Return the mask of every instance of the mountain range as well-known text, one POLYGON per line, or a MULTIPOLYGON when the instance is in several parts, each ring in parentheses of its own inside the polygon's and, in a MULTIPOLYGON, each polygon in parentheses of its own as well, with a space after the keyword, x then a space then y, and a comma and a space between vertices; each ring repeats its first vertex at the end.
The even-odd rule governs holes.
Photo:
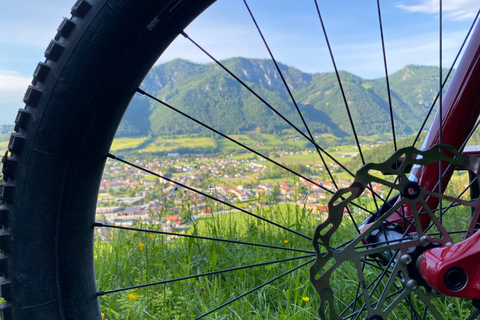
MULTIPOLYGON (((255 130, 259 132, 280 132, 291 127, 262 102, 219 66, 215 64, 198 64, 178 59, 154 67, 144 80, 141 88, 146 92, 201 121, 227 134, 237 133, 255 130)), ((330 133, 338 137, 344 137, 353 134, 342 93, 335 73, 305 73, 295 68, 280 63, 279 67, 292 95, 310 130, 317 133, 330 133)), ((418 129, 438 90, 438 67, 408 65, 389 76, 391 98, 396 132, 402 135, 410 135, 418 129)), ((344 71, 340 71, 339 75, 349 109, 358 134, 367 135, 390 132, 391 128, 389 105, 385 78, 370 80, 364 79, 344 71)), ((273 108, 302 130, 305 128, 280 75, 271 60, 263 59, 231 58, 220 62, 253 90, 273 108)), ((116 136, 163 135, 208 132, 206 129, 155 101, 138 94, 134 97, 116 136)))

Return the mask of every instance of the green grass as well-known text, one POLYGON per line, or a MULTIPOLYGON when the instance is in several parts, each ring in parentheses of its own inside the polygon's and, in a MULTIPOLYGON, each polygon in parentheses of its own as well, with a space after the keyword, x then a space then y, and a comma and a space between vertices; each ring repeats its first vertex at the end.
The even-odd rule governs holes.
POLYGON ((132 138, 128 137, 119 138, 115 139, 110 150, 115 151, 130 150, 134 149, 137 153, 172 152, 183 149, 204 148, 215 148, 215 141, 211 138, 179 135, 174 138, 161 136, 150 139, 147 137, 136 137, 132 138))
POLYGON ((199 148, 214 147, 215 143, 212 138, 204 137, 196 137, 190 138, 181 136, 175 139, 169 139, 160 137, 146 145, 146 146, 139 150, 139 152, 163 152, 174 151, 183 148, 199 148))
POLYGON ((321 163, 321 161, 317 153, 313 153, 311 154, 298 154, 282 156, 279 158, 275 158, 274 160, 280 163, 285 164, 300 164, 304 165, 308 164, 321 163))
MULTIPOLYGON (((112 229, 105 242, 98 236, 95 242, 95 261, 98 289, 103 291, 160 281, 247 265, 299 256, 305 254, 276 249, 142 232, 130 232, 112 229)), ((106 319, 192 319, 311 259, 307 258, 299 260, 257 267, 138 289, 133 289, 100 296, 101 307, 106 319)), ((290 274, 209 315, 206 319, 317 319, 318 296, 309 281, 309 264, 290 274)), ((186 234, 264 244, 285 248, 312 250, 310 241, 241 212, 230 211, 222 214, 211 214, 202 216, 187 230, 186 234)), ((247 208, 253 213, 312 237, 321 216, 313 214, 301 206, 282 204, 261 208, 247 208)), ((335 297, 335 308, 340 308, 343 303, 349 303, 357 291, 358 275, 356 266, 347 260, 333 271, 330 281, 335 297)), ((446 319, 465 319, 472 310, 470 301, 444 297, 434 299, 432 303, 438 307, 446 319)), ((351 239, 356 233, 354 225, 345 218, 331 240, 331 245, 339 244, 351 239)), ((444 224, 463 228, 465 213, 456 212, 445 218, 444 224)), ((410 319, 410 310, 406 304, 399 304, 388 319, 410 319)), ((379 270, 374 266, 365 265, 362 270, 367 284, 374 282, 379 270)), ((137 223, 136 229, 159 230, 159 226, 137 223)), ((412 294, 412 302, 422 310, 422 303, 416 294, 412 294)), ((397 287, 403 286, 399 280, 395 280, 397 287)), ((384 281, 379 283, 379 288, 386 286, 384 281)), ((430 315, 426 319, 435 319, 430 315)))
POLYGON ((118 138, 114 139, 114 141, 111 147, 111 151, 115 151, 127 149, 133 149, 137 148, 143 143, 147 140, 147 137, 138 137, 134 138, 128 137, 121 137, 123 138, 118 138))
MULTIPOLYGON (((234 267, 304 255, 303 253, 260 247, 195 239, 169 237, 157 234, 116 230, 110 230, 110 241, 103 241, 97 237, 95 250, 98 290, 106 290, 197 274, 234 267)), ((111 294, 100 297, 101 306, 106 319, 191 319, 309 260, 310 258, 239 270, 222 274, 111 294)), ((308 267, 306 266, 285 277, 206 317, 206 319, 236 319, 238 314, 241 319, 315 319, 314 290, 308 283, 308 267)), ((232 212, 218 215, 204 216, 186 232, 190 234, 274 245, 279 247, 300 248, 311 250, 310 241, 297 237, 286 231, 244 214, 232 212)), ((292 207, 290 212, 286 210, 279 210, 276 214, 272 208, 254 210, 256 213, 311 235, 317 222, 314 216, 299 209, 292 207), (307 221, 310 227, 306 228, 307 221)), ((154 228, 157 226, 137 225, 137 227, 154 228)))

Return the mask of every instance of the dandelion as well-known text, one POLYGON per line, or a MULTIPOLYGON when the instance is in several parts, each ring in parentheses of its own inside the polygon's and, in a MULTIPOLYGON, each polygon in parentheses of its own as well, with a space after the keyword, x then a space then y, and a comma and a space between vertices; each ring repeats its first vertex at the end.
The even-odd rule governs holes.
POLYGON ((302 297, 302 299, 304 302, 308 302, 309 301, 309 297, 302 297))
POLYGON ((284 240, 283 242, 284 244, 288 244, 289 241, 288 240, 284 240))
POLYGON ((113 221, 112 225, 116 225, 115 221, 114 223, 113 221))
POLYGON ((140 243, 139 246, 140 249, 143 249, 145 245, 144 243, 140 243))
POLYGON ((103 311, 101 314, 102 318, 103 319, 105 315, 104 315, 103 311))
POLYGON ((149 234, 149 238, 152 239, 153 237, 153 235, 151 234, 149 234))
POLYGON ((96 259, 98 256, 96 252, 94 252, 94 258, 96 259))
POLYGON ((138 297, 139 296, 132 293, 130 293, 129 295, 128 293, 128 298, 133 301, 135 301, 138 297))

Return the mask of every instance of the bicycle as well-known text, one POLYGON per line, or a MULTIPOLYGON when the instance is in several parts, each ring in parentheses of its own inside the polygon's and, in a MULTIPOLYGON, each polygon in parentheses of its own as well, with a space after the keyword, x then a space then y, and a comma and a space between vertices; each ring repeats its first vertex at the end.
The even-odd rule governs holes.
MULTIPOLYGON (((0 208, 0 221, 3 226, 0 236, 0 269, 4 277, 0 285, 2 295, 6 301, 2 306, 2 319, 101 319, 94 269, 94 226, 105 227, 95 221, 96 198, 106 158, 123 161, 109 152, 117 128, 132 96, 136 93, 150 95, 138 87, 159 56, 179 34, 189 39, 183 30, 193 19, 214 2, 210 0, 184 1, 92 1, 78 0, 72 9, 72 18, 63 20, 45 53, 47 60, 37 66, 32 83, 25 95, 26 108, 19 111, 3 168, 4 181, 1 185, 0 194, 4 203, 0 208), (66 130, 56 133, 59 122, 66 130)), ((382 277, 373 279, 374 287, 382 292, 396 286, 398 294, 383 296, 370 303, 369 298, 354 298, 352 314, 337 314, 330 295, 321 301, 320 314, 327 309, 331 316, 357 318, 365 314, 370 319, 381 319, 391 311, 391 306, 404 299, 412 306, 411 293, 434 287, 442 292, 441 283, 434 286, 411 270, 409 259, 417 259, 420 254, 427 256, 427 250, 414 251, 420 246, 433 252, 449 247, 450 235, 442 230, 427 238, 413 238, 412 228, 418 232, 428 229, 431 221, 441 226, 430 213, 430 221, 420 222, 421 216, 411 205, 409 214, 399 213, 401 206, 394 200, 379 208, 363 227, 357 226, 354 241, 330 245, 330 231, 322 233, 325 227, 329 227, 331 220, 320 226, 314 238, 318 260, 328 266, 327 255, 362 242, 362 250, 375 252, 357 260, 364 266, 357 270, 362 282, 365 265, 382 270, 379 274, 389 274, 388 285, 380 285, 382 277), (376 308, 390 300, 385 311, 376 308), (327 251, 320 250, 318 239, 327 251), (362 241, 373 233, 373 238, 362 241), (378 226, 382 230, 374 234, 378 226), (390 272, 389 267, 398 268, 390 272)), ((443 145, 423 154, 433 172, 438 172, 439 159, 465 168, 476 169, 459 160, 465 158, 455 150, 462 150, 465 141, 475 127, 480 108, 476 108, 473 116, 461 109, 450 116, 449 103, 445 103, 443 117, 454 120, 464 115, 457 124, 431 128, 426 150, 439 142, 453 144, 454 149, 443 145), (443 131, 444 137, 436 139, 432 133, 443 131), (449 151, 449 158, 437 149, 449 151), (459 138, 450 142, 451 134, 459 138)), ((358 174, 355 189, 339 189, 330 202, 330 219, 340 219, 350 202, 376 179, 358 174)), ((417 178, 429 183, 408 184, 404 177, 401 185, 387 184, 415 203, 438 183, 438 174, 421 174, 418 165, 412 169, 417 178)), ((393 166, 391 174, 406 176, 406 164, 426 165, 413 155, 421 151, 400 149, 406 155, 399 163, 397 154, 381 166, 367 169, 388 171, 393 166)), ((460 296, 466 286, 465 273, 456 269, 448 277, 447 293, 460 296)), ((461 80, 452 83, 461 85, 467 77, 466 87, 474 86, 480 73, 468 63, 458 73, 461 80)), ((424 315, 412 311, 412 318, 425 318, 433 308, 429 297, 424 299, 424 315)), ((441 180, 439 194, 428 193, 432 197, 449 200, 442 196, 453 166, 441 180)), ((309 132, 304 137, 314 144, 319 154, 327 154, 309 132)), ((312 275, 314 284, 321 267, 314 265, 312 275)), ((332 289, 330 285, 321 284, 316 287, 319 291, 332 289)), ((474 90, 470 90, 470 100, 479 101, 474 90)), ((462 90, 450 85, 449 90, 454 94, 462 90)), ((480 39, 478 27, 471 39, 480 39)), ((368 289, 364 286, 362 296, 368 297, 368 289)), ((468 235, 477 229, 472 222, 468 235)), ((421 271, 427 269, 422 258, 421 271)), ((470 44, 478 49, 479 45, 474 41, 470 44)), ((433 209, 437 204, 427 202, 433 209)))

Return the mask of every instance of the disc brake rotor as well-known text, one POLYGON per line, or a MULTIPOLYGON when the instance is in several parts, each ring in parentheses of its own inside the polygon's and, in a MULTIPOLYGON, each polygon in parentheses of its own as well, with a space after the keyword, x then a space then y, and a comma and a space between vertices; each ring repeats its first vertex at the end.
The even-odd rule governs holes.
MULTIPOLYGON (((313 240, 313 245, 316 252, 316 260, 310 269, 310 279, 320 297, 318 312, 321 319, 387 319, 391 311, 403 303, 407 316, 414 318, 412 307, 417 310, 416 304, 424 305, 418 314, 427 313, 433 318, 444 319, 432 304, 432 299, 438 295, 429 289, 416 271, 415 262, 421 253, 430 247, 451 244, 453 240, 442 224, 435 209, 429 207, 428 197, 452 201, 449 197, 424 189, 415 181, 408 180, 408 168, 415 166, 427 166, 442 161, 443 169, 448 166, 465 167, 468 159, 449 145, 437 145, 426 151, 421 151, 411 147, 400 149, 384 162, 379 164, 371 163, 364 166, 356 173, 354 181, 349 187, 340 189, 334 194, 328 204, 328 215, 325 221, 317 226, 313 240), (399 195, 396 200, 387 202, 367 219, 367 223, 360 226, 351 221, 360 218, 360 213, 351 203, 365 203, 364 197, 359 197, 366 193, 372 194, 379 190, 378 185, 391 190, 399 195), (421 221, 427 214, 430 222, 427 228, 423 228, 421 221), (407 217, 401 215, 409 205, 411 214, 407 217), (401 216, 401 221, 391 219, 395 215, 401 216), (344 215, 350 218, 343 221, 344 215)), ((376 201, 384 202, 376 195, 376 201)), ((370 200, 370 206, 375 201, 370 200)))

